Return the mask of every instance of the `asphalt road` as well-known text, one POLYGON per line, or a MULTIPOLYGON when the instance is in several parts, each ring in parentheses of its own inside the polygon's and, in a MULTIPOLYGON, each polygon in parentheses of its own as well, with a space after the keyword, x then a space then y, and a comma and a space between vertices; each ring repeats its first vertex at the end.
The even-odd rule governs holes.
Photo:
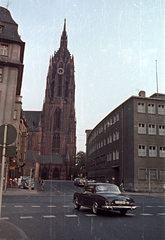
POLYGON ((98 215, 92 214, 90 209, 81 207, 80 210, 74 210, 72 200, 74 191, 77 189, 72 182, 67 182, 47 181, 43 192, 38 188, 38 190, 35 194, 15 195, 10 196, 5 194, 3 197, 2 218, 20 228, 30 239, 41 240, 47 240, 51 239, 62 240, 128 240, 156 240, 154 239, 165 240, 165 196, 157 196, 157 197, 145 195, 135 195, 134 198, 138 208, 133 211, 129 211, 125 216, 121 216, 118 212, 102 212, 98 215))

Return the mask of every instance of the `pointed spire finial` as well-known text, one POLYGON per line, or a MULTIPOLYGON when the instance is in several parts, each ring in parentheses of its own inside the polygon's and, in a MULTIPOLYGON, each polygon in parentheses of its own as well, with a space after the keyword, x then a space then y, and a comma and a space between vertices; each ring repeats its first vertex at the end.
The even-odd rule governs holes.
POLYGON ((61 38, 60 48, 61 47, 67 48, 67 40, 66 27, 66 19, 64 19, 64 26, 61 38))

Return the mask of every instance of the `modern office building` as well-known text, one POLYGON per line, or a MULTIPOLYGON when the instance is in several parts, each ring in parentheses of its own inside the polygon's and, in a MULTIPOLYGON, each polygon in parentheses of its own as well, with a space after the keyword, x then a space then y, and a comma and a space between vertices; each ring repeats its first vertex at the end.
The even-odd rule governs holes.
POLYGON ((163 185, 165 182, 165 94, 154 94, 147 98, 144 91, 140 91, 139 96, 133 96, 128 99, 110 113, 91 130, 86 130, 86 153, 87 157, 86 166, 87 179, 95 179, 98 181, 108 181, 119 185, 123 181, 125 190, 138 191, 142 191, 149 192, 147 191, 158 192, 163 191, 163 185))

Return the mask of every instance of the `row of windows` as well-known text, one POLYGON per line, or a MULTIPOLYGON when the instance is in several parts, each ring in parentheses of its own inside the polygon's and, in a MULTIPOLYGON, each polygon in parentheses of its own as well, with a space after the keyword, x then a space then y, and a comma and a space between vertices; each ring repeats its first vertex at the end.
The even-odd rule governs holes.
POLYGON ((159 179, 164 181, 165 179, 165 169, 160 169, 158 172, 158 169, 154 168, 148 170, 150 171, 147 171, 147 168, 139 168, 138 171, 138 180, 146 180, 150 177, 151 180, 159 180, 159 179))
MULTIPOLYGON (((156 135, 157 131, 157 129, 156 124, 148 124, 148 134, 151 135, 156 135)), ((141 134, 146 134, 146 124, 144 123, 139 123, 138 126, 138 133, 141 134)), ((165 135, 165 125, 161 124, 158 126, 158 131, 159 135, 165 135)))
POLYGON ((115 113, 114 115, 109 118, 109 120, 107 120, 107 122, 100 126, 94 131, 93 132, 91 136, 90 135, 89 144, 97 137, 95 136, 97 136, 104 131, 109 127, 114 124, 118 121, 119 121, 119 113, 115 113))
MULTIPOLYGON (((150 114, 156 114, 156 104, 152 103, 153 104, 149 103, 147 105, 147 112, 150 114)), ((163 104, 158 104, 157 107, 157 113, 161 115, 165 115, 165 105, 163 104)), ((141 113, 146 113, 146 105, 147 104, 140 102, 138 104, 138 112, 141 113)))
MULTIPOLYGON (((119 150, 115 150, 107 154, 107 161, 118 160, 119 158, 119 150)), ((157 157, 157 146, 149 146, 149 150, 148 153, 149 157, 157 157)), ((148 155, 146 153, 146 146, 142 145, 139 145, 138 152, 138 156, 144 156, 148 155)), ((165 158, 165 147, 159 147, 159 157, 165 158)))
MULTIPOLYGON (((157 146, 148 146, 148 156, 151 157, 157 157, 158 153, 157 152, 157 146)), ((147 156, 147 149, 146 145, 139 145, 138 150, 138 156, 142 156, 143 157, 147 156)), ((161 157, 165 158, 165 148, 164 146, 160 146, 159 149, 159 157, 161 157)))

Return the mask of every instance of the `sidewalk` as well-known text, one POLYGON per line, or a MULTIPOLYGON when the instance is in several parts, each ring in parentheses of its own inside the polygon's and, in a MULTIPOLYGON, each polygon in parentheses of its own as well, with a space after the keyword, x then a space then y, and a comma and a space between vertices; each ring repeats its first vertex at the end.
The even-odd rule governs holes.
POLYGON ((3 196, 15 195, 19 196, 20 194, 20 196, 25 195, 33 195, 37 194, 37 189, 32 190, 28 189, 17 188, 17 187, 15 188, 7 188, 6 193, 4 190, 3 192, 3 196))
POLYGON ((23 232, 20 228, 13 224, 4 220, 0 220, 0 239, 9 240, 29 240, 28 236, 23 232))

